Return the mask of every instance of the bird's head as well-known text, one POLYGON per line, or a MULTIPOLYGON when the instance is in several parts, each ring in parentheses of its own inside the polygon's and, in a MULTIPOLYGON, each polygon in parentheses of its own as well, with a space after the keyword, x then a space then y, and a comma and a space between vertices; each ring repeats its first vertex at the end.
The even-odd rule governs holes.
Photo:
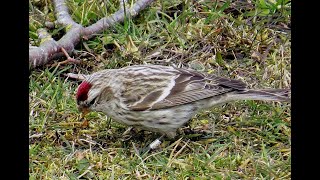
POLYGON ((99 72, 98 72, 91 75, 86 78, 79 86, 76 95, 76 99, 78 110, 83 113, 82 114, 83 116, 87 114, 88 112, 93 111, 97 111, 102 112, 108 109, 108 103, 110 99, 112 99, 114 93, 113 92, 110 83, 110 79, 113 79, 113 74, 114 74, 112 70, 104 70, 99 72))
POLYGON ((76 98, 78 109, 82 114, 83 116, 87 114, 89 112, 94 109, 94 106, 96 102, 97 96, 95 92, 94 94, 93 84, 87 81, 83 81, 79 86, 76 94, 76 98))
POLYGON ((112 98, 113 94, 110 87, 110 79, 113 79, 113 75, 114 75, 111 70, 105 70, 98 72, 91 75, 86 78, 79 86, 77 91, 76 98, 78 109, 82 114, 83 116, 90 112, 91 111, 99 111, 101 112, 106 106, 106 102, 112 98))

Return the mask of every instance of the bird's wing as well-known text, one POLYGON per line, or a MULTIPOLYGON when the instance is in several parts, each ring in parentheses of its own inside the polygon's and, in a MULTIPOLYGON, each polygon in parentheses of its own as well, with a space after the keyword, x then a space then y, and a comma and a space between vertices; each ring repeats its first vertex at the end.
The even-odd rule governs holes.
MULTIPOLYGON (((153 110, 172 107, 175 106, 185 104, 223 94, 235 90, 243 90, 246 88, 246 84, 241 81, 209 75, 203 74, 192 70, 171 68, 164 71, 159 71, 154 70, 154 72, 150 71, 148 75, 142 76, 135 81, 129 81, 130 78, 135 76, 129 73, 127 80, 123 85, 125 89, 121 95, 123 102, 128 109, 137 111, 148 110, 153 110)), ((137 79, 136 77, 131 79, 137 79)))

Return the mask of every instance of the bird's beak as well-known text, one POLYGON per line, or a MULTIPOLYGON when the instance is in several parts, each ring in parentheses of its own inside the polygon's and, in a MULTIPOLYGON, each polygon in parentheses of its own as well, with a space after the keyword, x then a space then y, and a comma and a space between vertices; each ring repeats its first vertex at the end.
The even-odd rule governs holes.
POLYGON ((88 107, 78 106, 78 109, 81 113, 81 119, 84 119, 83 124, 82 122, 81 127, 88 127, 89 123, 88 125, 88 121, 89 120, 85 119, 85 115, 89 113, 90 111, 88 107))
POLYGON ((79 105, 78 110, 82 113, 81 118, 86 117, 84 116, 90 112, 89 108, 81 106, 80 107, 79 105))

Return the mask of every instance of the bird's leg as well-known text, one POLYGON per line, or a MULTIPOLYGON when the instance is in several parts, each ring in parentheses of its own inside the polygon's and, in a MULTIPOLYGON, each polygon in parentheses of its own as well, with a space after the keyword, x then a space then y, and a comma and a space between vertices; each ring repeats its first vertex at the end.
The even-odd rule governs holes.
POLYGON ((122 136, 128 135, 133 128, 131 125, 130 127, 129 127, 123 132, 122 136))
POLYGON ((154 142, 150 143, 148 147, 153 150, 154 149, 156 149, 162 142, 161 143, 162 138, 166 135, 163 135, 161 136, 153 141, 154 142))
MULTIPOLYGON (((189 139, 198 140, 212 138, 214 130, 213 130, 211 130, 212 125, 208 124, 202 126, 198 126, 194 128, 189 127, 189 126, 179 129, 181 133, 185 137, 189 139)), ((213 124, 213 129, 214 129, 214 125, 213 124)))
POLYGON ((176 131, 168 131, 170 132, 166 132, 160 136, 160 137, 156 139, 146 147, 147 149, 147 151, 156 149, 162 142, 160 141, 166 136, 171 139, 173 139, 176 135, 176 131))
POLYGON ((130 136, 130 133, 133 128, 131 125, 130 127, 128 127, 125 131, 124 133, 123 131, 122 137, 125 141, 130 139, 132 136, 131 134, 130 136))
POLYGON ((155 149, 163 142, 160 141, 164 138, 165 134, 161 135, 160 137, 156 139, 151 143, 147 146, 143 148, 141 148, 140 153, 140 154, 144 154, 150 151, 150 150, 154 150, 155 149))

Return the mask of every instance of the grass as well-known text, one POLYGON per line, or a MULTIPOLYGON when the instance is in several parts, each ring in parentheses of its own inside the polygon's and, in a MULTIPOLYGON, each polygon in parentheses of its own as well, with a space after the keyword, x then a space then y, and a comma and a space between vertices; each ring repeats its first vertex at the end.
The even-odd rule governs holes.
MULTIPOLYGON (((189 128, 183 128, 175 140, 165 140, 157 150, 142 154, 139 150, 153 141, 159 135, 146 131, 132 132, 127 135, 122 135, 127 127, 112 120, 99 113, 93 112, 86 117, 90 122, 88 127, 83 127, 74 99, 76 88, 80 82, 68 79, 63 75, 69 72, 86 74, 107 68, 119 68, 124 66, 143 63, 169 65, 175 64, 181 67, 190 67, 197 70, 243 80, 253 88, 291 88, 291 36, 290 27, 291 5, 287 0, 279 1, 264 0, 247 2, 211 1, 160 1, 155 2, 136 17, 110 28, 100 35, 78 45, 76 58, 82 61, 81 65, 72 64, 58 65, 57 60, 31 72, 29 87, 30 114, 29 119, 29 167, 30 179, 291 179, 291 128, 290 103, 251 101, 237 101, 200 112, 188 124, 189 128), (196 134, 185 133, 191 128, 196 134)), ((73 18, 84 25, 89 25, 117 10, 119 5, 119 1, 102 1, 104 6, 96 1, 78 0, 69 0, 68 5, 73 18)), ((54 20, 52 3, 45 0, 30 0, 29 23, 30 44, 39 45, 35 29, 43 27, 46 20, 54 20)), ((63 36, 63 27, 48 31, 56 38, 63 36)))

